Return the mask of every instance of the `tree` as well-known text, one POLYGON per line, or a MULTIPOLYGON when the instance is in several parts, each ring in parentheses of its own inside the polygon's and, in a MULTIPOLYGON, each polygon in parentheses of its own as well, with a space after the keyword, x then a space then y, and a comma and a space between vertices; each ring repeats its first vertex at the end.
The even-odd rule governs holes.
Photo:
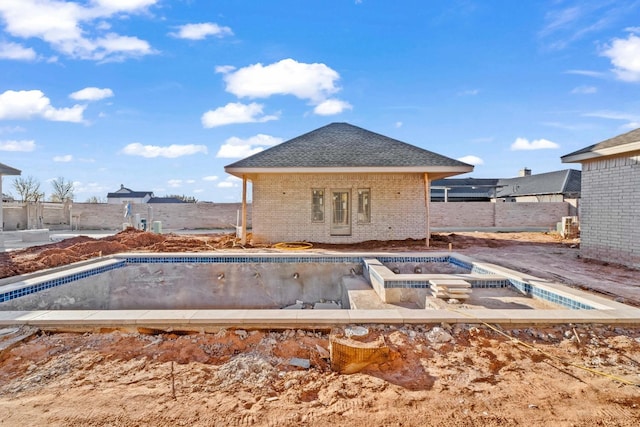
POLYGON ((51 182, 53 192, 51 196, 51 201, 56 202, 63 202, 67 200, 73 200, 74 196, 73 192, 74 188, 73 182, 69 181, 66 181, 64 177, 59 177, 51 182))
POLYGON ((32 175, 27 177, 19 177, 14 179, 13 183, 13 187, 19 195, 22 202, 38 201, 44 199, 44 192, 40 192, 40 182, 36 180, 32 175))
POLYGON ((186 203, 197 203, 198 201, 195 197, 191 196, 173 194, 171 195, 167 195, 164 197, 169 198, 175 198, 180 200, 186 203))
POLYGON ((87 198, 86 203, 92 203, 96 204, 101 203, 105 203, 105 201, 103 198, 95 196, 90 196, 92 197, 87 198))

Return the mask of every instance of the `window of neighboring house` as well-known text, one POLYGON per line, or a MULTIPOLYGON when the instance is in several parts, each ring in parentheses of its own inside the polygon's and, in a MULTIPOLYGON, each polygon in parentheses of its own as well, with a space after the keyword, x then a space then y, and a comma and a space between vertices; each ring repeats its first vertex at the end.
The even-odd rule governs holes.
POLYGON ((370 189, 358 189, 358 223, 371 223, 371 210, 370 189))
POLYGON ((320 189, 312 189, 312 222, 324 222, 324 190, 320 189))

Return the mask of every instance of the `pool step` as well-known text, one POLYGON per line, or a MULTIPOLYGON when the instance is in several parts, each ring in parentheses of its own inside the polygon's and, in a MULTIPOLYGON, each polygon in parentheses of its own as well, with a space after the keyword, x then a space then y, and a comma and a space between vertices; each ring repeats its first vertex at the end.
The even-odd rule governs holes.
POLYGON ((471 291, 471 284, 465 280, 459 279, 430 279, 429 283, 431 287, 432 296, 437 298, 446 299, 454 299, 463 300, 469 298, 471 291))

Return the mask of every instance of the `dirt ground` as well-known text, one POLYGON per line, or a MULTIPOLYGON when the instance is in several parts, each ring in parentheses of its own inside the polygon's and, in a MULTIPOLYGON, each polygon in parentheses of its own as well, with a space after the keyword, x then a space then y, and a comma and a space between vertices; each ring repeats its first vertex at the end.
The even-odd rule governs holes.
MULTIPOLYGON (((387 352, 357 373, 347 374, 333 371, 329 359, 330 338, 348 333, 350 329, 316 330, 222 330, 216 333, 162 332, 146 330, 112 330, 89 333, 53 333, 28 329, 8 328, 0 330, 0 425, 107 426, 295 426, 302 425, 325 426, 633 426, 640 425, 640 326, 574 325, 498 328, 487 325, 438 325, 402 326, 367 325, 366 338, 383 340, 387 352)), ((449 243, 458 252, 571 285, 588 289, 640 306, 637 271, 580 259, 577 241, 562 241, 555 235, 543 233, 444 233, 434 235, 428 250, 422 241, 374 242, 348 246, 314 245, 314 250, 407 251, 448 250, 449 243)), ((230 235, 157 235, 130 230, 100 240, 83 237, 0 255, 0 278, 121 251, 276 251, 268 247, 239 249, 230 235)))

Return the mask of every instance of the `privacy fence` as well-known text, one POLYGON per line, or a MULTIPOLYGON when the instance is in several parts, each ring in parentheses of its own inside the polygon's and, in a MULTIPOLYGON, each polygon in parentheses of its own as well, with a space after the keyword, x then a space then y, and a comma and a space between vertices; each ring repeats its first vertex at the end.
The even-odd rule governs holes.
MULTIPOLYGON (((569 204, 564 202, 528 203, 451 202, 451 203, 430 203, 430 227, 435 228, 458 227, 470 228, 477 227, 520 228, 524 229, 533 227, 554 229, 563 216, 568 216, 572 210, 569 204)), ((76 229, 81 230, 95 229, 110 230, 122 229, 123 223, 127 222, 123 205, 86 203, 14 203, 3 203, 4 231, 43 228, 54 230, 76 229)), ((184 204, 132 204, 131 215, 138 215, 150 225, 153 221, 161 221, 163 230, 194 229, 234 229, 241 211, 241 203, 186 203, 184 204)), ((248 222, 251 227, 251 205, 248 205, 248 222)))

